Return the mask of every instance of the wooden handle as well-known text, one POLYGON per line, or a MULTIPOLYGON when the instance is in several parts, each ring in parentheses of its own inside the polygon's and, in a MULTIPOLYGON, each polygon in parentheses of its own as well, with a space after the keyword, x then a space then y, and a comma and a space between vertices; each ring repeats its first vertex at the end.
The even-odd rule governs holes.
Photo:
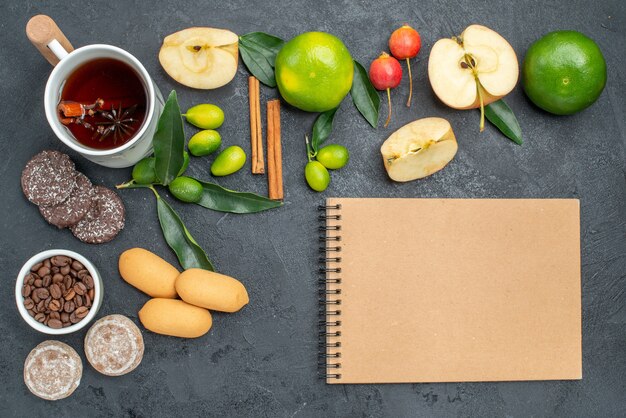
POLYGON ((26 26, 26 33, 28 38, 46 59, 54 66, 60 61, 59 57, 50 49, 49 44, 56 40, 65 51, 69 53, 74 49, 69 41, 62 32, 53 19, 46 15, 36 15, 29 20, 26 26))

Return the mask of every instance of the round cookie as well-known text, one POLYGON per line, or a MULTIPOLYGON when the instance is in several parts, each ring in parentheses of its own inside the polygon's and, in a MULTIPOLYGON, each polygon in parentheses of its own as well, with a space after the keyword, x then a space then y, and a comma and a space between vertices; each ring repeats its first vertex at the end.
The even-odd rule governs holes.
POLYGON ((52 206, 57 205, 65 201, 76 187, 76 173, 74 164, 67 155, 57 151, 45 150, 31 158, 22 171, 21 180, 22 189, 28 200, 37 205, 52 206))
POLYGON ((99 372, 109 376, 119 376, 130 372, 138 366, 143 358, 144 344, 141 332, 134 322, 122 315, 110 315, 100 319, 93 324, 86 335, 84 345, 86 357, 90 364, 99 372))
POLYGON ((79 172, 76 177, 76 186, 70 195, 67 200, 56 206, 39 206, 39 210, 42 216, 51 224, 60 228, 67 228, 79 222, 87 213, 91 207, 92 198, 94 194, 92 183, 85 175, 79 172))
POLYGON ((82 362, 75 350, 66 344, 58 341, 50 340, 41 343, 32 350, 27 357, 24 366, 24 381, 29 390, 35 395, 45 400, 58 400, 70 396, 79 385, 82 375, 82 362))
POLYGON ((74 236, 85 243, 96 244, 108 242, 111 240, 123 229, 125 220, 125 211, 123 203, 117 194, 108 188, 100 186, 93 187, 94 193, 90 210, 78 223, 70 227, 74 236))

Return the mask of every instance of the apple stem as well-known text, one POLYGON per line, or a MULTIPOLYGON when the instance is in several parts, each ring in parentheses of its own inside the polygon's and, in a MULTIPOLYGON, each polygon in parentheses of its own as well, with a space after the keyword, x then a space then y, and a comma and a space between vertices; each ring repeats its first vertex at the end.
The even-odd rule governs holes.
POLYGON ((409 81, 409 95, 406 106, 409 107, 411 106, 412 93, 413 89, 413 84, 412 80, 411 67, 410 58, 407 57, 406 60, 408 69, 409 81))
POLYGON ((388 115, 386 121, 384 125, 385 129, 389 124, 391 119, 392 114, 392 110, 390 92, 390 88, 387 88, 386 91, 387 91, 388 107, 388 115))
POLYGON ((481 111, 480 123, 479 128, 480 126, 480 132, 483 132, 484 130, 485 125, 484 120, 485 122, 484 101, 482 91, 482 87, 480 82, 477 78, 476 82, 477 84, 477 93, 479 97, 480 105, 480 113, 481 111))

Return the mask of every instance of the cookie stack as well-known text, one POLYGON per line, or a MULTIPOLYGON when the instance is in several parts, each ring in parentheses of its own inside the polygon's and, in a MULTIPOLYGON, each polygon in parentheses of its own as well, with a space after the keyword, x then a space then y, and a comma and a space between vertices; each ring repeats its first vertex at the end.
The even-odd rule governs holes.
POLYGON ((123 203, 116 193, 109 189, 101 186, 93 186, 89 179, 83 174, 77 171, 74 164, 69 156, 58 151, 44 150, 33 157, 26 165, 22 172, 21 181, 22 190, 29 201, 39 206, 40 213, 49 223, 60 228, 69 228, 77 239, 92 244, 104 243, 110 241, 123 229, 125 220, 125 211, 123 203))

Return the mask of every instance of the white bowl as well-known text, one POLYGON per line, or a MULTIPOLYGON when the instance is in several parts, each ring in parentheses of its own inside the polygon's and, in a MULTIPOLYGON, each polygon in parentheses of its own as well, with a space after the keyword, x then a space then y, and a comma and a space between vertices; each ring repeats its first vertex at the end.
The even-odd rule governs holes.
POLYGON ((72 333, 85 327, 96 315, 101 305, 103 296, 103 286, 101 277, 98 271, 92 263, 83 256, 73 251, 60 249, 53 249, 41 252, 33 256, 26 262, 20 271, 16 280, 15 293, 17 308, 24 321, 29 324, 32 328, 43 333, 53 335, 60 335, 72 333), (37 321, 32 317, 29 314, 23 303, 24 299, 22 295, 22 290, 24 278, 30 271, 32 266, 49 258, 57 255, 61 255, 69 257, 82 263, 89 272, 94 280, 94 297, 88 314, 79 322, 68 327, 56 329, 47 326, 37 321))

